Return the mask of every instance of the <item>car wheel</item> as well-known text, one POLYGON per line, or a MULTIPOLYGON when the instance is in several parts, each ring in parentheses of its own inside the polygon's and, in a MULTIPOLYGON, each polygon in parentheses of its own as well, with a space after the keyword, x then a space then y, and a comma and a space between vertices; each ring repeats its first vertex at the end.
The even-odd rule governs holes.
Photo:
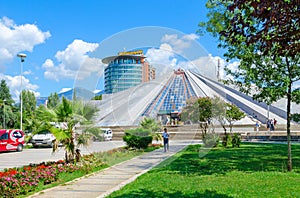
POLYGON ((23 151, 23 145, 21 144, 20 143, 17 147, 17 151, 19 152, 23 151))
POLYGON ((38 148, 38 145, 34 144, 31 145, 35 148, 38 148))

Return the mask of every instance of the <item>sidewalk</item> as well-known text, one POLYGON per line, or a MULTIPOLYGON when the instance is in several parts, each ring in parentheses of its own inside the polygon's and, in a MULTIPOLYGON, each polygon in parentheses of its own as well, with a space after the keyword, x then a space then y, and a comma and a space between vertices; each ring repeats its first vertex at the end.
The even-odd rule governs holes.
POLYGON ((200 142, 196 141, 170 141, 170 152, 163 152, 163 148, 159 149, 116 165, 113 166, 91 175, 87 177, 83 177, 79 179, 69 182, 67 184, 48 189, 30 196, 32 198, 58 198, 80 198, 84 197, 87 198, 104 197, 117 190, 129 183, 133 181, 139 176, 145 173, 155 166, 162 162, 164 160, 175 154, 183 149, 188 145, 200 142))

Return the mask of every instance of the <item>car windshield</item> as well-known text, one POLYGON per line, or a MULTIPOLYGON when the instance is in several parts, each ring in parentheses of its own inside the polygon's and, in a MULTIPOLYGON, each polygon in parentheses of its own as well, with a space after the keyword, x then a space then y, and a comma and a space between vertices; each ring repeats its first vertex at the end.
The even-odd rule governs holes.
POLYGON ((41 134, 46 135, 48 134, 51 134, 51 132, 47 131, 43 131, 37 134, 41 134))

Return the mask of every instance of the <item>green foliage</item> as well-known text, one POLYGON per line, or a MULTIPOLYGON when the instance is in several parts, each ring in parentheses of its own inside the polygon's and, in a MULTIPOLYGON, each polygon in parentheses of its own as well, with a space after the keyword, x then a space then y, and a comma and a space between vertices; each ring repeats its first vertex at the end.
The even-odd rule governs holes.
POLYGON ((151 132, 149 129, 137 128, 135 129, 133 129, 125 130, 125 135, 123 136, 123 140, 126 142, 127 146, 131 148, 142 149, 146 149, 148 146, 152 141, 153 137, 151 136, 151 132))
POLYGON ((97 95, 92 98, 92 100, 102 100, 102 93, 101 95, 97 95))
POLYGON ((244 112, 241 111, 238 107, 233 104, 229 103, 227 103, 226 106, 226 113, 225 118, 229 123, 230 128, 230 132, 232 132, 232 128, 234 123, 235 122, 239 120, 240 120, 246 116, 244 112))
POLYGON ((22 117, 24 125, 23 129, 26 130, 32 131, 32 127, 31 123, 35 116, 36 104, 36 98, 33 92, 28 90, 23 90, 22 93, 23 108, 23 112, 22 117))
POLYGON ((23 108, 24 115, 28 115, 29 116, 33 115, 34 110, 35 112, 36 106, 36 98, 33 92, 28 90, 23 90, 22 92, 23 108))
POLYGON ((54 95, 52 92, 48 98, 47 105, 47 107, 53 109, 57 107, 57 106, 60 102, 60 100, 58 95, 55 91, 54 95))
POLYGON ((155 119, 151 118, 149 118, 145 117, 140 123, 141 127, 144 129, 149 129, 151 132, 151 134, 154 140, 158 141, 162 140, 162 137, 160 133, 157 133, 161 127, 156 121, 155 119))
POLYGON ((8 88, 6 81, 3 79, 2 78, 0 85, 0 99, 1 101, 5 101, 7 105, 12 105, 14 102, 13 98, 12 100, 12 95, 11 97, 9 86, 8 88))
POLYGON ((207 122, 212 119, 213 115, 213 106, 211 98, 207 97, 202 97, 204 98, 199 98, 197 101, 199 113, 199 121, 202 122, 207 122))
POLYGON ((298 123, 300 123, 300 114, 298 113, 294 113, 296 114, 292 114, 292 120, 298 123))
POLYGON ((74 162, 76 156, 80 156, 80 153, 76 153, 76 149, 81 145, 86 145, 88 144, 92 134, 88 132, 94 127, 90 127, 93 125, 92 118, 98 109, 92 106, 88 103, 84 103, 80 100, 70 101, 63 97, 61 102, 53 109, 42 107, 38 109, 41 111, 41 115, 44 119, 48 119, 47 122, 50 130, 56 138, 57 142, 54 144, 53 151, 56 152, 58 142, 62 143, 65 150, 65 155, 66 161, 70 162, 74 162), (82 130, 83 132, 79 134, 76 133, 76 129, 80 123, 90 125, 83 125, 82 130), (63 127, 57 128, 49 124, 49 120, 55 123, 59 123, 63 127))
POLYGON ((183 108, 181 115, 181 120, 184 121, 193 121, 191 122, 197 123, 199 120, 199 112, 198 108, 197 99, 195 98, 190 98, 192 99, 188 99, 187 102, 186 107, 183 108))
POLYGON ((229 60, 239 60, 240 62, 237 69, 225 68, 228 76, 230 76, 226 82, 231 83, 239 87, 241 91, 252 95, 255 100, 266 102, 268 104, 275 102, 282 98, 287 98, 287 119, 288 153, 288 170, 292 170, 291 146, 290 141, 290 123, 291 101, 300 102, 300 88, 294 89, 294 85, 300 81, 300 69, 299 65, 300 56, 299 52, 300 48, 299 42, 300 32, 299 10, 300 4, 296 1, 288 1, 250 0, 246 2, 242 1, 214 0, 208 0, 207 4, 208 12, 208 21, 200 23, 200 27, 218 38, 220 46, 228 51, 223 55, 229 60))
POLYGON ((18 122, 17 117, 19 113, 18 109, 13 106, 14 105, 14 101, 11 96, 9 88, 7 85, 6 81, 2 79, 0 85, 0 124, 2 127, 9 128, 13 128, 18 125, 19 121, 18 122))
POLYGON ((222 143, 223 147, 226 147, 232 143, 232 139, 230 134, 227 133, 223 135, 225 136, 222 137, 222 143))
POLYGON ((91 136, 89 137, 93 139, 93 141, 104 141, 104 138, 103 133, 101 129, 102 128, 96 127, 87 127, 84 129, 84 133, 87 134, 88 134, 91 136))
POLYGON ((207 131, 209 122, 210 122, 213 116, 213 112, 212 111, 213 107, 211 98, 207 97, 203 97, 197 99, 193 98, 187 101, 187 105, 183 110, 181 115, 181 119, 184 121, 188 121, 189 120, 195 123, 200 122, 200 127, 203 133, 205 134, 207 131))
POLYGON ((219 97, 213 97, 212 100, 212 107, 213 105, 212 111, 212 115, 213 119, 216 119, 220 124, 224 130, 225 135, 227 132, 226 126, 227 124, 226 119, 227 103, 219 97))
POLYGON ((63 97, 62 99, 62 103, 59 105, 58 106, 55 110, 55 112, 57 116, 59 122, 64 122, 68 120, 68 119, 72 117, 73 113, 73 110, 71 102, 67 100, 67 99, 63 97))
POLYGON ((149 129, 152 132, 157 132, 160 128, 160 127, 156 121, 156 120, 152 118, 148 118, 146 117, 140 122, 140 126, 145 129, 149 129))
POLYGON ((241 138, 240 134, 236 133, 234 133, 232 139, 232 147, 240 147, 241 142, 241 138))
POLYGON ((92 122, 93 117, 95 114, 95 113, 99 111, 98 107, 95 105, 90 104, 92 103, 85 102, 78 100, 74 100, 72 104, 72 108, 74 109, 74 114, 78 116, 77 117, 81 124, 91 124, 92 122))

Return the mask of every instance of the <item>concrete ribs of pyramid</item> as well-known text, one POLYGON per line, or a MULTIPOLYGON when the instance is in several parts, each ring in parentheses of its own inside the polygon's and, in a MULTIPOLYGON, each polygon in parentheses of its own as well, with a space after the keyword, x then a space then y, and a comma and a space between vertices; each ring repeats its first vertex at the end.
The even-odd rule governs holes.
POLYGON ((222 98, 223 100, 234 104, 246 113, 247 117, 240 121, 243 124, 252 124, 257 120, 265 124, 268 114, 271 119, 275 118, 278 122, 283 124, 286 123, 286 112, 276 107, 255 101, 249 96, 242 93, 219 82, 210 79, 195 72, 178 69, 178 70, 171 72, 170 75, 163 78, 153 80, 128 89, 124 91, 116 93, 103 95, 102 101, 96 102, 100 110, 96 118, 97 126, 127 126, 138 125, 141 120, 145 117, 150 117, 160 119, 163 123, 167 121, 171 118, 176 119, 186 105, 187 98, 195 97, 212 97, 216 96, 222 98))

